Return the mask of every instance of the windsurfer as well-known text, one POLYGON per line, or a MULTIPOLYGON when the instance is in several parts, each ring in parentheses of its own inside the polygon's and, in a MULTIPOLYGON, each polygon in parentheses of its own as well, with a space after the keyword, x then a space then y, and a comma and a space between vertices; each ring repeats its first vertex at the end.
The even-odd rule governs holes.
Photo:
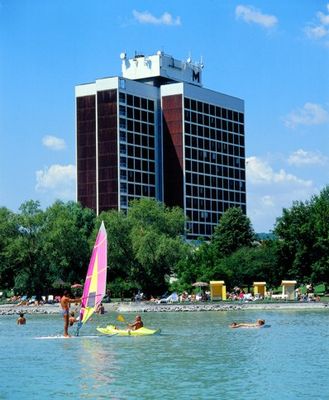
POLYGON ((81 303, 81 298, 70 298, 68 291, 66 290, 61 298, 60 302, 62 309, 62 313, 64 320, 64 337, 71 337, 68 333, 69 321, 69 308, 71 303, 81 303))

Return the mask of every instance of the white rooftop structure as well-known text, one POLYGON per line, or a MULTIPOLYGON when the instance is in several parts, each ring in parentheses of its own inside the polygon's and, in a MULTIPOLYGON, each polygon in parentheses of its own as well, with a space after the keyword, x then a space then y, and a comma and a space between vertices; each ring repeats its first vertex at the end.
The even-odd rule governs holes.
POLYGON ((202 62, 198 63, 193 63, 190 57, 185 61, 176 60, 171 56, 165 54, 161 51, 158 51, 156 55, 146 56, 140 54, 136 54, 135 57, 128 59, 125 53, 121 53, 120 57, 122 61, 122 77, 133 80, 142 80, 156 85, 156 80, 171 82, 185 82, 202 87, 202 72, 203 66, 202 62))

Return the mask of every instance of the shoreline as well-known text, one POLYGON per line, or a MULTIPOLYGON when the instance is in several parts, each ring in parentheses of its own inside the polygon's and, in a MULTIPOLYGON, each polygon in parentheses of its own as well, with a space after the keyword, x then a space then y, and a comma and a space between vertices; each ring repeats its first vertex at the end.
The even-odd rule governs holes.
MULTIPOLYGON (((121 302, 117 303, 103 303, 106 312, 130 313, 161 312, 195 312, 218 311, 265 310, 271 310, 275 311, 286 310, 302 311, 309 310, 329 310, 329 303, 325 302, 274 302, 270 303, 254 302, 247 302, 243 303, 235 302, 179 303, 167 304, 158 304, 147 302, 121 302)), ((61 311, 59 304, 48 304, 37 306, 33 305, 25 306, 19 306, 11 304, 0 305, 0 316, 7 315, 16 315, 20 313, 29 314, 59 314, 61 311)))

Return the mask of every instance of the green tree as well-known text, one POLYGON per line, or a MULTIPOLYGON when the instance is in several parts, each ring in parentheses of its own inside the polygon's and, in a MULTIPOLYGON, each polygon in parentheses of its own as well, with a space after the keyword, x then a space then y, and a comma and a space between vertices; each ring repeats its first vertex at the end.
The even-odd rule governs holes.
POLYGON ((17 249, 12 245, 17 239, 19 234, 16 215, 8 209, 2 206, 0 209, 0 289, 10 289, 14 287, 14 284, 16 272, 16 267, 15 263, 16 255, 14 250, 17 249))
POLYGON ((269 287, 276 286, 279 284, 281 277, 278 273, 278 252, 277 243, 274 241, 267 241, 253 247, 243 247, 226 257, 218 260, 215 269, 218 268, 222 275, 215 278, 220 279, 218 278, 224 279, 229 290, 235 286, 247 286, 250 291, 254 281, 265 281, 269 287))
POLYGON ((211 244, 214 251, 215 257, 219 258, 230 255, 240 248, 243 247, 250 247, 255 239, 255 235, 249 218, 243 214, 242 209, 233 207, 235 208, 229 208, 222 216, 219 223, 216 227, 212 239, 211 244))
POLYGON ((329 186, 326 186, 321 192, 319 196, 314 196, 311 201, 311 210, 314 245, 314 249, 313 253, 315 257, 312 263, 312 269, 311 280, 314 282, 323 282, 327 288, 329 284, 329 186))
POLYGON ((76 282, 81 282, 84 280, 87 270, 93 244, 90 244, 89 239, 94 228, 95 219, 95 215, 93 211, 87 208, 83 208, 80 204, 73 202, 64 203, 60 201, 57 201, 45 211, 45 221, 42 238, 42 257, 44 266, 48 271, 47 279, 49 287, 54 286, 55 281, 62 281, 69 284, 76 282))
POLYGON ((323 283, 328 286, 329 278, 329 223, 328 219, 329 211, 329 185, 322 190, 320 194, 312 197, 310 201, 302 202, 294 202, 291 208, 283 210, 283 215, 277 219, 274 233, 280 238, 281 252, 281 263, 284 267, 287 277, 295 279, 303 283, 311 281, 314 283, 323 283))
POLYGON ((131 279, 137 282, 140 287, 146 292, 150 294, 158 294, 165 290, 168 286, 168 281, 166 278, 172 274, 178 261, 186 255, 186 247, 182 236, 184 232, 185 218, 182 210, 177 208, 170 209, 166 207, 161 203, 152 199, 142 198, 143 199, 133 201, 128 212, 128 219, 131 225, 130 237, 134 254, 138 264, 131 274, 131 279))
POLYGON ((44 214, 40 207, 40 202, 31 200, 22 204, 19 209, 20 213, 17 215, 18 235, 13 241, 11 245, 10 251, 13 256, 12 263, 15 267, 16 272, 15 276, 14 289, 19 292, 25 292, 29 294, 40 294, 46 283, 46 276, 47 272, 42 262, 41 252, 42 240, 41 240, 44 221, 44 214))
POLYGON ((284 279, 295 279, 300 282, 310 281, 312 271, 312 260, 314 256, 313 240, 314 242, 310 203, 294 202, 291 209, 283 209, 283 214, 277 221, 274 231, 278 238, 282 240, 281 247, 280 262, 283 268, 283 272, 285 275, 284 279))
POLYGON ((178 280, 175 284, 175 289, 179 291, 190 291, 194 282, 201 281, 209 282, 214 276, 214 266, 212 248, 208 242, 201 240, 200 243, 191 243, 186 249, 186 256, 177 263, 175 270, 175 274, 178 280))
POLYGON ((133 271, 138 269, 139 265, 135 258, 130 232, 131 232, 131 223, 124 212, 119 212, 115 210, 103 212, 98 216, 96 226, 93 234, 91 240, 94 241, 100 225, 101 221, 104 221, 105 227, 107 232, 108 244, 108 264, 109 268, 108 273, 108 282, 112 297, 125 297, 130 296, 132 292, 136 289, 137 285, 133 280, 133 271))

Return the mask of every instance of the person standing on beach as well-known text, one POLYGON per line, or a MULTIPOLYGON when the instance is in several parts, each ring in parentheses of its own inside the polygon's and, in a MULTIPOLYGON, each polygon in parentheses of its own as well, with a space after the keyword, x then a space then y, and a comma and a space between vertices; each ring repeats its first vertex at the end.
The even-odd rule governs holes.
POLYGON ((70 336, 68 332, 69 322, 69 312, 70 304, 73 303, 81 303, 81 298, 70 298, 69 294, 67 290, 65 290, 63 295, 61 298, 60 302, 62 309, 62 313, 64 321, 64 337, 70 337, 70 336))
POLYGON ((24 313, 20 313, 20 315, 18 319, 17 320, 17 324, 20 325, 25 325, 26 323, 26 318, 24 317, 24 313))

